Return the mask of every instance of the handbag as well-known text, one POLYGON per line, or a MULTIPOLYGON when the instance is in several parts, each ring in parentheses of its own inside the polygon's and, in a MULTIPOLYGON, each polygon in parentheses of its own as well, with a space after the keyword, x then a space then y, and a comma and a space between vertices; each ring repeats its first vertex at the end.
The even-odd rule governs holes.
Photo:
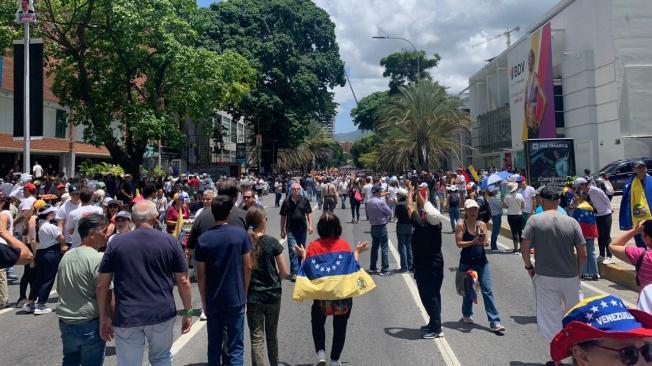
POLYGON ((360 193, 361 192, 356 191, 354 195, 354 199, 359 202, 362 201, 362 197, 360 193))

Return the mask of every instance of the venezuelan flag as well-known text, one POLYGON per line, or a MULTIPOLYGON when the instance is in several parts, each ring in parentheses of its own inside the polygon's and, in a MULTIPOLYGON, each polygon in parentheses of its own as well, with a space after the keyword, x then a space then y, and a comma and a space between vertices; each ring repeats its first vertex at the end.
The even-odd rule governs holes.
POLYGON ((598 237, 598 233, 595 213, 593 207, 587 202, 583 202, 574 209, 572 214, 573 218, 577 220, 582 230, 582 233, 585 238, 589 238, 593 239, 598 237))
POLYGON ((359 265, 351 251, 339 251, 335 252, 320 253, 306 258, 298 272, 293 294, 293 300, 301 302, 308 299, 319 300, 341 300, 362 295, 373 290, 376 286, 373 280, 359 265))
POLYGON ((640 183, 635 175, 628 181, 623 190, 619 215, 620 230, 629 230, 650 215, 650 208, 652 208, 652 176, 645 176, 645 186, 640 183))
POLYGON ((475 183, 479 183, 480 181, 479 177, 477 173, 477 172, 473 166, 474 165, 470 165, 467 170, 468 173, 475 183))

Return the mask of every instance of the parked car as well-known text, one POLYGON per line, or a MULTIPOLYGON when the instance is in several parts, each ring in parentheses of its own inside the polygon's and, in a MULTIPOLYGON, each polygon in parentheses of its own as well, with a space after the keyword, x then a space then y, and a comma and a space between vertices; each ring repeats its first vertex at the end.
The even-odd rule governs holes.
POLYGON ((646 162, 648 174, 652 174, 652 158, 638 158, 636 159, 630 159, 618 160, 608 164, 599 171, 600 174, 606 173, 613 186, 614 190, 618 192, 622 191, 628 179, 634 174, 633 169, 633 164, 637 161, 642 160, 646 162))

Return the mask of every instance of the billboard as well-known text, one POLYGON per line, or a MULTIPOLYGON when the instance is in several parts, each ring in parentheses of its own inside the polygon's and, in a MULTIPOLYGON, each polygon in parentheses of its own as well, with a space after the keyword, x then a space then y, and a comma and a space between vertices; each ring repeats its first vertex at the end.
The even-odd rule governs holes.
POLYGON ((555 185, 560 187, 564 186, 568 176, 575 176, 575 165, 574 146, 573 139, 567 138, 561 138, 559 139, 531 139, 527 140, 525 145, 527 174, 531 185, 536 188, 542 185, 555 185))
MULTIPOLYGON (((30 137, 39 137, 43 136, 43 91, 44 77, 43 70, 44 66, 43 55, 43 44, 42 40, 33 39, 29 45, 29 68, 30 98, 29 103, 30 137)), ((24 134, 24 64, 24 45, 22 41, 15 41, 13 54, 14 60, 13 76, 14 86, 14 95, 13 99, 14 113, 14 120, 13 137, 18 138, 22 138, 24 134)))
POLYGON ((553 86, 552 63, 551 28, 550 23, 546 23, 509 51, 508 59, 511 129, 512 131, 512 150, 521 150, 525 141, 529 139, 544 138, 556 138, 553 86))

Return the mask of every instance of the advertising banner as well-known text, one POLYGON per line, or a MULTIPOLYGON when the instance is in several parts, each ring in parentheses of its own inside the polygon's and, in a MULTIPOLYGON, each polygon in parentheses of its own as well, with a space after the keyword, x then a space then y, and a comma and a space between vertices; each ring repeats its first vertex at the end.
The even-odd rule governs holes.
POLYGON ((237 143, 236 146, 236 162, 239 164, 245 164, 246 162, 246 144, 244 143, 237 143))
POLYGON ((563 187, 568 177, 575 176, 575 167, 574 144, 573 139, 562 138, 564 139, 531 139, 526 141, 526 164, 530 185, 536 188, 542 185, 554 185, 563 187))
POLYGON ((552 65, 551 26, 548 22, 542 27, 535 31, 508 52, 508 60, 511 129, 512 133, 512 149, 517 151, 523 149, 523 144, 527 139, 546 138, 556 138, 554 104, 552 65))

